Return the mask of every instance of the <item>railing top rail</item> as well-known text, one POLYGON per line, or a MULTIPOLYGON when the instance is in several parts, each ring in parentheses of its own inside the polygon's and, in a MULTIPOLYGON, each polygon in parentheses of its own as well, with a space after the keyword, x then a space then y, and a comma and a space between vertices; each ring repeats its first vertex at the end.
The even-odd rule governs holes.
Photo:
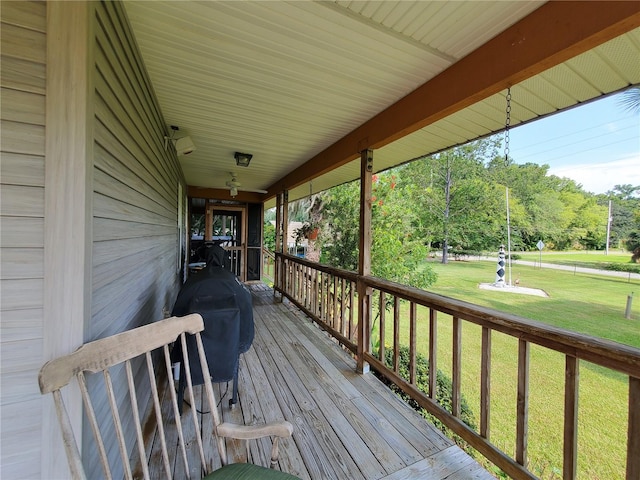
POLYGON ((363 281, 366 285, 415 303, 477 324, 535 344, 609 368, 640 379, 640 349, 608 340, 552 326, 526 318, 470 303, 390 281, 370 276, 361 276, 354 272, 312 262, 294 256, 278 253, 277 256, 281 256, 291 261, 353 281, 363 281))
POLYGON ((276 252, 276 257, 281 257, 287 260, 307 266, 320 271, 338 276, 354 282, 358 280, 359 276, 356 272, 338 268, 327 265, 314 262, 295 256, 283 253, 276 252))

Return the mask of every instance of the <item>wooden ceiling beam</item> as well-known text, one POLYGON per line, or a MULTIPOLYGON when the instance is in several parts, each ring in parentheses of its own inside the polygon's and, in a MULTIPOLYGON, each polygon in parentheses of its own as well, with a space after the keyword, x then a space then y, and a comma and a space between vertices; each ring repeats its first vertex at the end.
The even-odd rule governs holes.
POLYGON ((291 189, 358 158, 362 150, 379 148, 565 61, 640 26, 640 1, 550 1, 453 65, 371 119, 272 185, 263 199, 268 200, 284 189, 291 189))

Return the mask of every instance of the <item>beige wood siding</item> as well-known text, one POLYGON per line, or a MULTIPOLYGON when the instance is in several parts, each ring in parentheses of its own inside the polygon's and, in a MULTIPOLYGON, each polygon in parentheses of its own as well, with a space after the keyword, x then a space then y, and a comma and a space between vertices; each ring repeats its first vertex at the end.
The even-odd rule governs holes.
MULTIPOLYGON (((164 149, 165 124, 121 3, 104 2, 95 5, 94 50, 95 69, 93 73, 93 133, 92 210, 93 214, 91 263, 92 279, 91 315, 85 333, 85 341, 97 339, 163 318, 163 309, 170 310, 180 285, 178 266, 178 184, 184 182, 174 151, 164 149)), ((112 429, 105 405, 98 405, 98 415, 105 415, 104 428, 112 429)), ((131 422, 128 426, 128 446, 133 446, 131 422)), ((99 473, 90 470, 96 462, 87 461, 89 477, 99 473)), ((86 460, 96 453, 88 449, 83 452, 86 460)), ((124 381, 116 372, 113 376, 115 382, 124 381)))
POLYGON ((0 175, 1 189, 0 210, 1 252, 0 374, 1 474, 3 479, 40 477, 41 423, 41 398, 37 383, 37 373, 42 363, 44 256, 44 163, 45 141, 44 135, 45 113, 46 5, 42 2, 3 2, 1 6, 1 109, 0 175))
MULTIPOLYGON (((108 2, 90 8, 90 66, 86 79, 82 70, 61 72, 72 81, 76 78, 91 88, 87 104, 77 109, 77 122, 84 110, 90 144, 87 156, 75 156, 89 168, 86 180, 90 193, 84 208, 92 219, 86 248, 90 250, 89 285, 80 302, 90 304, 81 337, 88 341, 162 318, 163 307, 170 309, 181 283, 178 268, 178 184, 186 191, 175 153, 164 150, 165 125, 121 4, 108 2)), ((57 16, 49 16, 46 2, 1 2, 1 152, 1 189, 0 196, 1 266, 0 397, 2 431, 1 478, 48 478, 52 471, 47 469, 52 456, 57 463, 67 463, 58 451, 47 456, 46 451, 61 443, 58 430, 50 427, 55 421, 38 389, 37 372, 51 352, 72 348, 60 338, 72 333, 70 325, 55 302, 52 313, 47 299, 60 290, 58 285, 76 270, 48 260, 56 248, 47 249, 47 225, 55 223, 46 212, 58 211, 48 202, 64 198, 64 192, 48 194, 58 183, 45 177, 45 165, 60 165, 53 155, 50 162, 45 126, 53 109, 59 109, 64 117, 65 102, 48 102, 46 71, 62 71, 52 67, 54 56, 47 70, 47 26, 58 25, 57 16)), ((78 178, 71 161, 50 178, 78 178)), ((60 142, 69 151, 77 141, 70 137, 60 142)), ((86 240, 66 238, 81 247, 86 240)), ((76 202, 83 194, 69 196, 76 202)), ((61 236, 55 242, 66 242, 61 236)))
POLYGON ((175 154, 164 149, 165 126, 121 4, 108 2, 96 7, 95 45, 94 152, 93 191, 92 318, 84 339, 90 340, 108 335, 161 318, 163 307, 171 308, 179 283, 177 268, 177 190, 182 178, 175 154))

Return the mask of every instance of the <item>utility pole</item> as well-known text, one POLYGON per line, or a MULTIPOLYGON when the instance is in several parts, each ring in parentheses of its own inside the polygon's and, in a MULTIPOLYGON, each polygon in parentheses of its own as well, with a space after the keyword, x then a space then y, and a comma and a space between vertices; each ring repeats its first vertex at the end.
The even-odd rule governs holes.
POLYGON ((608 255, 609 251, 610 234, 610 230, 612 221, 612 202, 610 198, 609 202, 608 213, 607 227, 606 240, 606 246, 605 255, 608 255))

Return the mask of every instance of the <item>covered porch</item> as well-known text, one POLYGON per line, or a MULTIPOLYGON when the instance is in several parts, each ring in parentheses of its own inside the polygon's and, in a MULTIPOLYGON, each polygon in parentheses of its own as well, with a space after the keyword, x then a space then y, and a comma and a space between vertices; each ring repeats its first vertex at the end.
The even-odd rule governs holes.
MULTIPOLYGON (((441 479, 468 478, 493 478, 482 466, 400 399, 372 374, 362 375, 355 372, 356 362, 350 355, 290 302, 276 298, 272 289, 263 284, 253 284, 252 289, 256 336, 251 349, 241 356, 239 375, 239 403, 231 410, 228 402, 231 392, 231 385, 227 390, 224 383, 215 385, 224 421, 248 425, 285 419, 294 425, 293 437, 281 442, 279 468, 305 479, 394 479, 417 478, 441 479)), ((270 442, 252 442, 250 454, 255 463, 266 465, 270 454, 270 442)), ((246 461, 247 452, 243 443, 230 443, 227 447, 233 462, 246 461)), ((151 451, 149 465, 154 478, 165 477, 157 452, 151 451)), ((175 455, 173 478, 182 478, 180 455, 175 455)), ((216 455, 213 435, 208 454, 216 455)))

